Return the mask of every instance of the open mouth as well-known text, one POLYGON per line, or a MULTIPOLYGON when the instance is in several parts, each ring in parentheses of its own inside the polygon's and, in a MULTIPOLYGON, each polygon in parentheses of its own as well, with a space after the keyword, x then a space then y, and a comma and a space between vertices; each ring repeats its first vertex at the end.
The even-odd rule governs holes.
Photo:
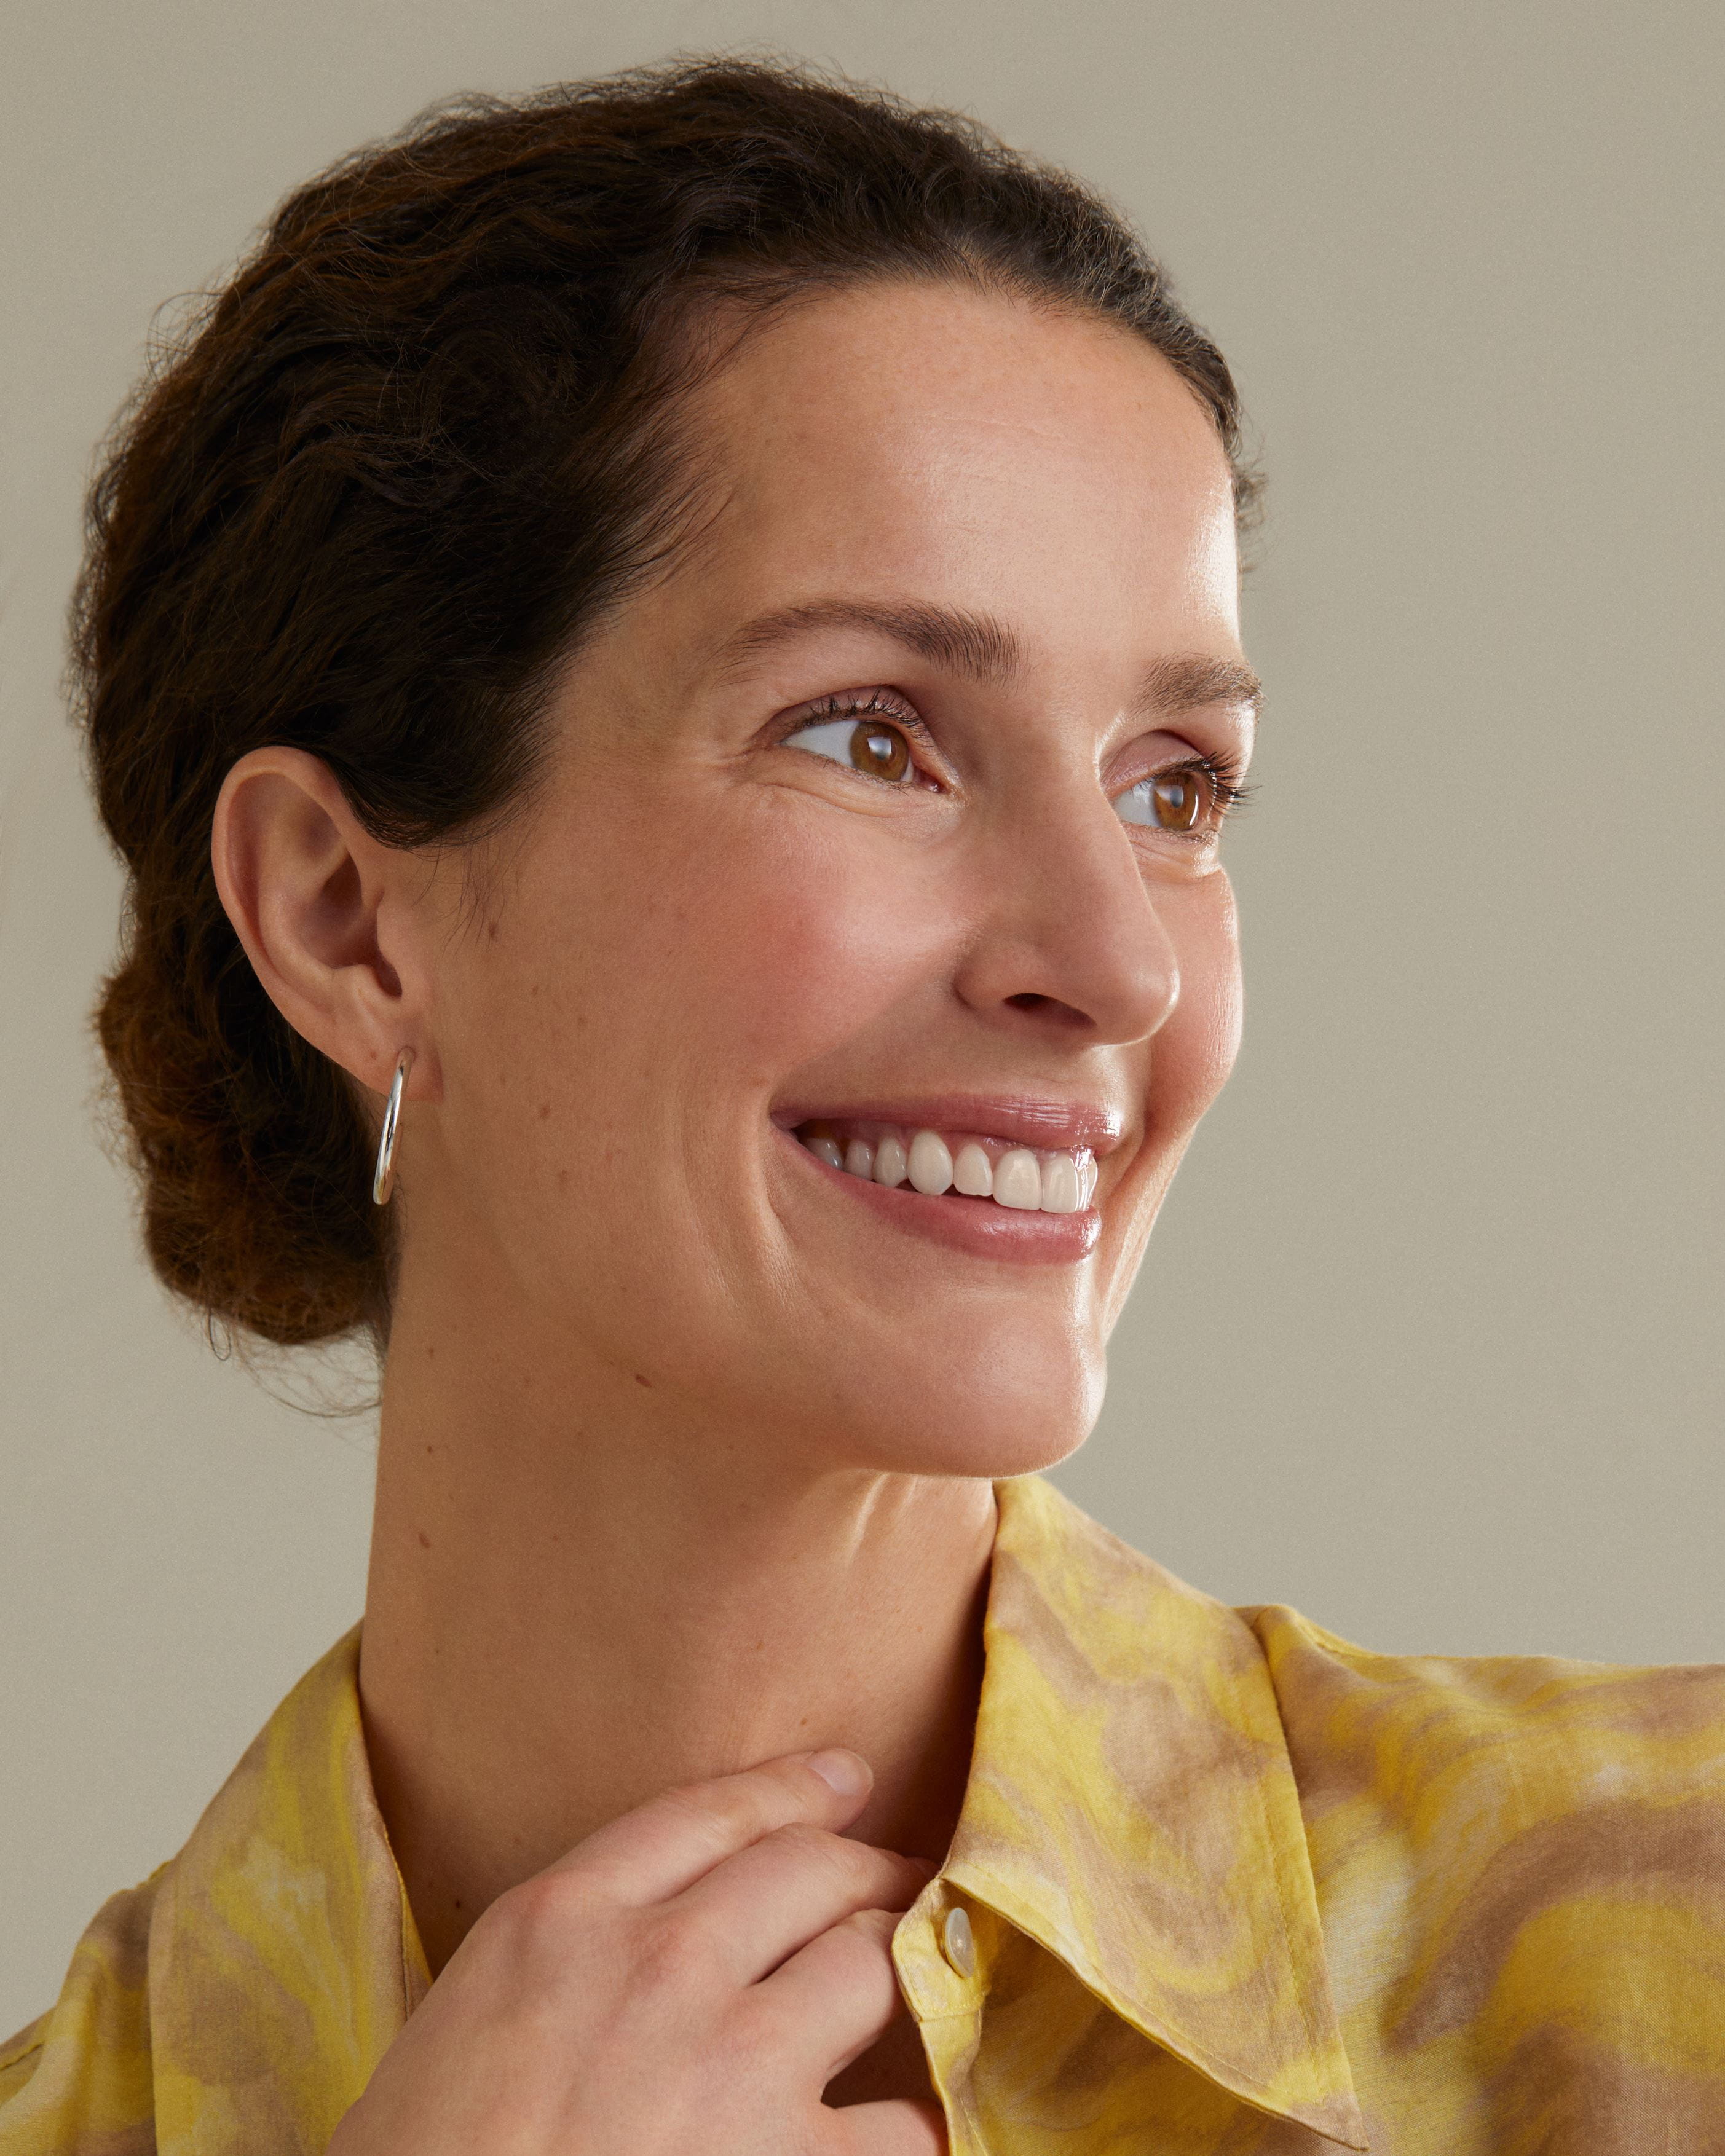
POLYGON ((797 1126, 794 1133, 801 1145, 830 1167, 888 1190, 907 1186, 927 1198, 947 1196, 983 1201, 1012 1211, 1071 1214, 1087 1210, 1094 1194, 1098 1171, 1091 1147, 1034 1148, 979 1133, 910 1127, 864 1119, 814 1118, 797 1126))
POLYGON ((810 1098, 779 1103, 772 1116, 782 1145, 817 1183, 871 1214, 885 1227, 970 1256, 1013 1266, 1062 1266, 1088 1258, 1101 1247, 1104 1214, 1097 1200, 1099 1162, 1127 1142, 1127 1117, 1113 1105, 1015 1087, 986 1094, 966 1091, 827 1103, 810 1098))
POLYGON ((1040 1147, 963 1128, 834 1116, 780 1123, 781 1139, 836 1194, 847 1193, 886 1225, 956 1252, 1014 1265, 1059 1266, 1087 1258, 1098 1246, 1102 1216, 1093 1203, 1097 1164, 1089 1145, 1040 1147))
POLYGON ((1014 1212, 1083 1213, 1096 1195, 1096 1158, 1087 1146, 1029 1147, 963 1130, 916 1130, 898 1124, 818 1116, 795 1127, 798 1142, 829 1167, 890 1191, 907 1184, 925 1197, 978 1198, 1014 1212))

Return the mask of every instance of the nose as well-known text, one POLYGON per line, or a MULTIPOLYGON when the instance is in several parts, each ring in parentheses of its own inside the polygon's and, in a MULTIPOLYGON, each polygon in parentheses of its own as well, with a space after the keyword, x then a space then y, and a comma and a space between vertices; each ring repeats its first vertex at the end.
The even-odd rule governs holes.
POLYGON ((1020 1014, 1016 1022, 1078 1036, 1089 1045, 1126 1045, 1147 1039, 1165 1024, 1177 1006, 1181 986, 1176 949, 1124 826, 1094 781, 1076 775, 1056 790, 1043 789, 1035 802, 993 821, 976 866, 986 893, 973 917, 978 925, 963 953, 953 981, 965 1004, 983 1014, 1020 1014))

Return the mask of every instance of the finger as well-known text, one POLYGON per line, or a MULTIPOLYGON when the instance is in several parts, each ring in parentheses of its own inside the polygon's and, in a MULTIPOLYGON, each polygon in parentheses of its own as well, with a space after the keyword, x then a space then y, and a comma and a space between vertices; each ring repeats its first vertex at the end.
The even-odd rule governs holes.
POLYGON ((678 1894, 712 1868, 778 1827, 801 1822, 834 1830, 850 1823, 861 1810, 872 1784, 872 1772, 859 1755, 842 1749, 778 1758, 742 1773, 670 1790, 594 1832, 550 1869, 553 1872, 581 1872, 598 1892, 629 1904, 643 1905, 678 1894))
POLYGON ((890 1943, 897 1920, 889 1911, 860 1912, 821 1934, 748 1994, 751 2009, 772 2020, 778 2041, 802 2076, 811 2077, 820 2088, 877 2041, 906 2009, 891 1958, 890 1943))
POLYGON ((845 1918, 864 1910, 904 1912, 924 1888, 934 1868, 926 1863, 799 1823, 777 1830, 716 1866, 675 1900, 674 1907, 708 1932, 738 1983, 753 1983, 845 1918))
POLYGON ((937 2104, 904 2099, 855 2105, 834 2111, 829 2145, 836 2156, 945 2156, 948 2145, 944 2120, 937 2104))

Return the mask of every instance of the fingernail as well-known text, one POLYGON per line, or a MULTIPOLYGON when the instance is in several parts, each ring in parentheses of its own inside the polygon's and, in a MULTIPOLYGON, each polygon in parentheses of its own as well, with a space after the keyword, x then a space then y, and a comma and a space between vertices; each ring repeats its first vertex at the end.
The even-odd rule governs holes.
POLYGON ((872 1771, 860 1756, 849 1750, 834 1748, 811 1754, 806 1764, 839 1795, 848 1799, 865 1795, 872 1783, 872 1771))

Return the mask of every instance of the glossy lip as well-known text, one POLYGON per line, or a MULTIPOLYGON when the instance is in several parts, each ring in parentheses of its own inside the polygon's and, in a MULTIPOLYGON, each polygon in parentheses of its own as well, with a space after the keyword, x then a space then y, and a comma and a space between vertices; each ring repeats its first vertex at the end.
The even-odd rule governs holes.
POLYGON ((896 1125, 911 1132, 922 1128, 995 1138, 1009 1143, 1048 1150, 1085 1146, 1101 1158, 1122 1142, 1124 1119, 1117 1109, 1029 1095, 987 1096, 955 1093, 914 1098, 873 1098, 788 1103, 773 1110, 773 1122, 788 1134, 803 1123, 816 1120, 870 1122, 896 1125))
MULTIPOLYGON (((932 1198, 905 1187, 889 1188, 830 1166, 805 1147, 790 1130, 778 1125, 779 1138, 810 1172, 870 1209, 888 1224, 957 1252, 1019 1265, 1055 1265, 1075 1263, 1091 1255, 1100 1237, 1101 1218, 1095 1205, 1073 1214, 1056 1214, 1009 1209, 993 1201, 948 1194, 932 1198)), ((870 1120, 901 1121, 906 1119, 870 1111, 870 1120)), ((978 1135, 1014 1135, 981 1129, 978 1135)), ((978 1129, 974 1123, 947 1127, 978 1129)), ((862 1119, 865 1111, 845 1111, 862 1119)), ((924 1102, 917 1112, 923 1115, 930 1104, 924 1102)), ((926 1121, 916 1127, 934 1127, 926 1121)))

